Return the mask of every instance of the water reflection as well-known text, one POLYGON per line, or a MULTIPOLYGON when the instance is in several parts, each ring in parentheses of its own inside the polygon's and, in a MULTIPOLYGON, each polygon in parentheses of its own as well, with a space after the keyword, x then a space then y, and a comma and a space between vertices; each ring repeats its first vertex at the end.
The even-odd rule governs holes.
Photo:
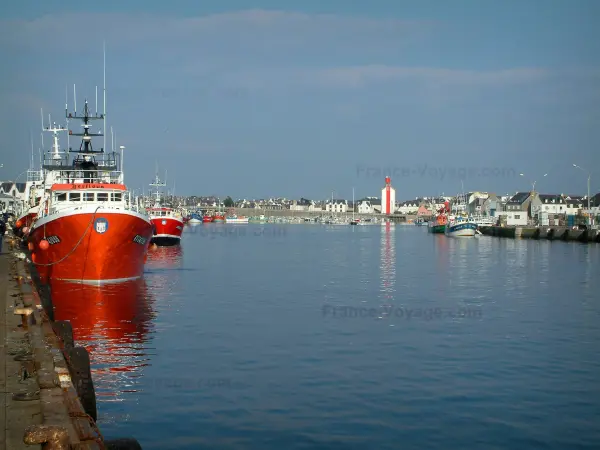
POLYGON ((381 273, 380 277, 381 281, 381 286, 380 290, 381 294, 381 299, 387 304, 392 303, 394 298, 396 277, 396 262, 395 239, 395 227, 390 223, 386 223, 381 226, 381 258, 380 267, 381 273))
POLYGON ((52 296, 54 308, 55 320, 67 320, 71 322, 76 345, 84 346, 89 351, 92 364, 92 373, 98 401, 122 401, 125 393, 135 391, 135 386, 142 373, 142 369, 149 364, 150 356, 147 352, 147 344, 153 329, 153 320, 155 316, 153 308, 154 299, 143 278, 131 282, 102 286, 94 286, 57 281, 52 283, 52 296))
POLYGON ((172 246, 160 247, 161 246, 150 247, 148 251, 148 256, 146 264, 148 269, 172 269, 181 268, 183 264, 183 251, 181 245, 172 246))

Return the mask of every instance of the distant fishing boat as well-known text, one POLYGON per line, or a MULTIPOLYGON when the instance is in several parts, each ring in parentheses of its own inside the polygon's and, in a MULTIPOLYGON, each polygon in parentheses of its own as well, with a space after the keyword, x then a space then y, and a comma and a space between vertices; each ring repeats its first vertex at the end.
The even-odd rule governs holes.
POLYGON ((449 201, 446 201, 443 207, 438 210, 436 214, 432 220, 428 222, 428 232, 435 234, 441 234, 445 233, 446 226, 448 219, 447 215, 450 211, 449 201))
POLYGON ((453 237, 470 237, 475 236, 478 226, 476 222, 469 218, 465 211, 466 203, 464 200, 464 195, 458 196, 456 204, 452 206, 455 211, 455 214, 449 217, 444 231, 446 236, 453 237))
POLYGON ((192 213, 189 218, 188 223, 191 224, 197 224, 202 223, 202 217, 197 213, 192 213))
POLYGON ((476 235, 477 229, 477 224, 471 220, 467 217, 461 216, 457 216, 455 217, 451 217, 446 225, 445 232, 446 236, 455 237, 471 237, 476 235))
POLYGON ((249 223, 249 219, 250 218, 242 216, 232 215, 231 216, 227 216, 225 217, 225 221, 226 223, 239 224, 245 224, 249 223))
POLYGON ((414 221, 414 225, 417 226, 427 226, 428 224, 421 216, 414 221))
POLYGON ((160 188, 167 185, 159 179, 158 171, 157 169, 155 180, 149 186, 156 188, 154 205, 148 209, 148 213, 153 226, 153 235, 151 239, 151 243, 161 246, 180 245, 184 222, 179 212, 166 204, 162 195, 160 188))

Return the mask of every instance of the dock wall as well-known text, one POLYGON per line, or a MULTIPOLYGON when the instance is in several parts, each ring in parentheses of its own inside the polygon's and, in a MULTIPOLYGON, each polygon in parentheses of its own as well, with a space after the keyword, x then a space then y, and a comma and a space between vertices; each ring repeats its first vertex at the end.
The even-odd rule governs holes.
POLYGON ((0 419, 2 430, 0 436, 0 447, 13 450, 30 449, 89 449, 140 449, 140 444, 134 439, 105 440, 96 424, 96 401, 88 354, 85 348, 77 346, 74 341, 70 321, 54 322, 50 291, 47 287, 36 284, 37 273, 31 265, 27 252, 17 238, 5 238, 3 253, 0 257, 0 332, 4 346, 0 355, 0 381, 4 392, 0 409, 0 419))
POLYGON ((534 239, 554 240, 587 243, 600 243, 600 230, 583 230, 566 227, 556 226, 550 227, 546 226, 542 227, 510 227, 491 226, 479 228, 482 234, 490 236, 511 238, 534 239))

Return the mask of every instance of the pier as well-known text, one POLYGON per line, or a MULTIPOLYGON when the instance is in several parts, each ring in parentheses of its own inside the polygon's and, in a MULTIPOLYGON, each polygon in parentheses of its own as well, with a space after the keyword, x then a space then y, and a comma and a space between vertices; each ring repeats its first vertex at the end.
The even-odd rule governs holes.
POLYGON ((600 230, 594 229, 575 229, 571 227, 557 226, 529 227, 510 227, 491 226, 487 227, 480 227, 480 231, 485 235, 490 236, 510 238, 533 239, 537 239, 566 241, 586 243, 600 243, 600 230))
POLYGON ((5 240, 3 252, 0 256, 0 334, 2 345, 0 356, 0 382, 3 393, 0 408, 0 449, 20 450, 25 449, 122 449, 142 449, 135 439, 105 440, 96 424, 96 401, 88 354, 85 348, 76 346, 69 321, 53 321, 52 301, 49 289, 36 283, 36 273, 28 263, 27 254, 16 238, 0 237, 5 240))

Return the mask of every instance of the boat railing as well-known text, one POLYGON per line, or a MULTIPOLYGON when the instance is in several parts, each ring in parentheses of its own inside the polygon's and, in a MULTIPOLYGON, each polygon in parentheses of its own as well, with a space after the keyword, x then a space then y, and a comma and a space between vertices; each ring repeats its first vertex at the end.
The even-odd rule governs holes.
POLYGON ((36 170, 31 169, 27 171, 27 181, 30 182, 38 182, 42 181, 43 177, 42 178, 42 173, 43 172, 36 170))
POLYGON ((79 183, 91 183, 114 184, 119 184, 121 181, 121 172, 105 172, 94 169, 90 170, 84 170, 76 168, 70 170, 65 167, 63 170, 61 170, 56 173, 55 182, 68 184, 79 183))

